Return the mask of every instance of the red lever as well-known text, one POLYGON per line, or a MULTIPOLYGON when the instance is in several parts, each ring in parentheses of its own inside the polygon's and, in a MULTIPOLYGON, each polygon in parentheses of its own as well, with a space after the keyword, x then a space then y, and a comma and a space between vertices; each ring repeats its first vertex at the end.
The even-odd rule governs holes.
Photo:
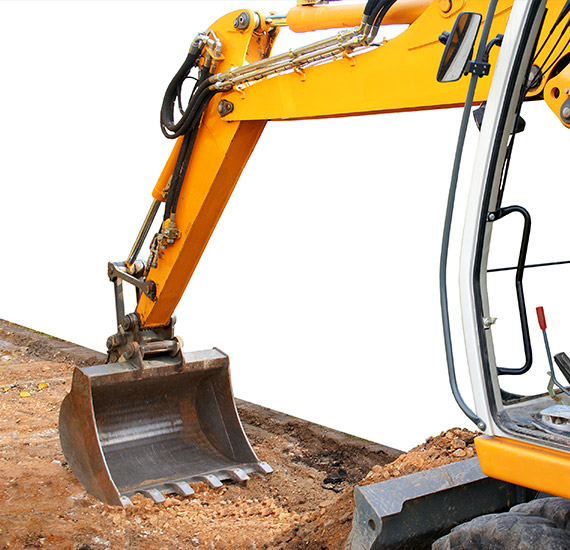
POLYGON ((547 327, 544 312, 544 310, 542 306, 536 308, 537 315, 539 324, 541 330, 546 330, 547 327))

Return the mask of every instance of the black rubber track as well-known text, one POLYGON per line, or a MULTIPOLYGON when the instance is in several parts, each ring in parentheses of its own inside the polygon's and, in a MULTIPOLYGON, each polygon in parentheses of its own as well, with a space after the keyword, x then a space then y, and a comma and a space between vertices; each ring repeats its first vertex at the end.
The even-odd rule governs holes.
POLYGON ((482 516, 455 528, 447 535, 437 540, 432 546, 432 550, 570 550, 570 501, 562 498, 553 497, 533 501, 513 507, 509 512, 482 516))

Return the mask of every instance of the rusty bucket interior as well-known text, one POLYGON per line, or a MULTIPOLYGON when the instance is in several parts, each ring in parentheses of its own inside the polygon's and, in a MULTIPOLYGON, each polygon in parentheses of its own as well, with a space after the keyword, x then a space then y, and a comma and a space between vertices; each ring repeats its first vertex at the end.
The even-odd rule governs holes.
POLYGON ((193 493, 191 483, 206 482, 212 487, 220 487, 223 480, 245 481, 252 472, 271 473, 271 467, 257 458, 247 439, 237 413, 230 380, 228 357, 217 349, 184 354, 185 363, 181 368, 180 361, 167 357, 145 361, 143 369, 128 361, 75 369, 71 390, 62 403, 59 420, 60 440, 64 454, 73 472, 86 489, 105 503, 123 506, 130 503, 130 497, 140 492, 160 503, 169 492, 187 496, 193 493))

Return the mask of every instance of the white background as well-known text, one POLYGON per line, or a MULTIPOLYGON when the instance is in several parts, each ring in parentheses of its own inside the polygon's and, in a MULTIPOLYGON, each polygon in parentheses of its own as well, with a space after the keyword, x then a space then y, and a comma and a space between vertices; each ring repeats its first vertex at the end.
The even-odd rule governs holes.
MULTIPOLYGON (((453 401, 448 385, 439 312, 438 277, 439 250, 447 192, 461 112, 454 110, 313 121, 269 123, 245 170, 177 311, 177 330, 188 351, 216 346, 230 354, 235 395, 241 398, 405 450, 429 436, 456 425, 470 426, 453 401)), ((2 237, 0 317, 104 352, 106 338, 115 330, 113 291, 105 273, 108 260, 125 260, 151 201, 151 191, 173 144, 160 134, 159 112, 164 90, 183 61, 193 37, 225 13, 244 7, 284 13, 294 2, 131 2, 0 2, 0 225, 2 237)), ((317 38, 282 32, 275 53, 317 38)), ((459 368, 463 369, 459 317, 453 308, 459 368)), ((450 273, 451 300, 456 303, 455 272, 450 273)), ((460 234, 462 211, 459 207, 453 243, 460 234)), ((470 388, 462 375, 462 388, 470 402, 470 388)), ((474 149, 476 134, 473 130, 466 147, 474 149)), ((540 392, 547 384, 541 367, 540 392)), ((458 199, 464 197, 465 180, 458 199)))

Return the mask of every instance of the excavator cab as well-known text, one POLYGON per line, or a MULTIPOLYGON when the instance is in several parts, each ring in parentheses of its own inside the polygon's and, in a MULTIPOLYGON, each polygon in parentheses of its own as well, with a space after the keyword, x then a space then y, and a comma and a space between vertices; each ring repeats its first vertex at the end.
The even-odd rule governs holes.
MULTIPOLYGON (((564 186, 556 186, 557 175, 564 172, 563 162, 568 140, 566 129, 570 128, 570 83, 569 60, 562 37, 569 27, 570 2, 553 8, 548 22, 544 21, 545 4, 519 2, 513 8, 507 29, 518 29, 509 35, 499 35, 480 47, 476 59, 466 66, 474 84, 485 72, 491 48, 500 44, 501 50, 494 71, 494 79, 487 101, 473 113, 480 133, 464 225, 459 266, 460 299, 468 367, 473 390, 474 412, 463 400, 457 384, 451 345, 447 346, 451 386, 459 406, 485 435, 475 440, 482 471, 491 477, 566 498, 570 497, 567 480, 570 467, 568 459, 570 415, 570 365, 564 353, 551 354, 547 331, 545 309, 553 315, 558 344, 568 312, 559 299, 568 286, 563 272, 569 262, 562 246, 552 246, 570 231, 564 186), (556 116, 544 115, 547 105, 556 116), (529 101, 543 98, 545 102, 529 101)), ((441 270, 442 305, 446 300, 444 264, 441 270)), ((443 305, 444 329, 449 342, 449 317, 443 305)))

